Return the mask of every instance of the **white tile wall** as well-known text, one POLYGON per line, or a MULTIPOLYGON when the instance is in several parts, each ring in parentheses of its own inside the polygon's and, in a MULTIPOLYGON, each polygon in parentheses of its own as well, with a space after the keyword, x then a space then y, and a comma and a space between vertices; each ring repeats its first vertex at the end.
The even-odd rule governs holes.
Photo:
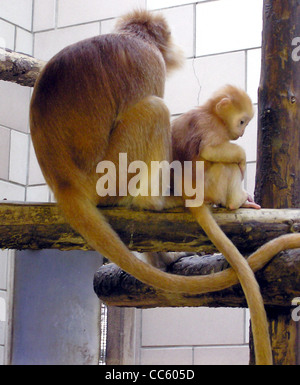
POLYGON ((182 113, 198 105, 204 103, 219 87, 229 83, 240 87, 245 88, 245 81, 246 77, 245 70, 245 52, 239 52, 231 53, 186 60, 184 68, 171 74, 166 85, 165 100, 172 114, 177 114, 182 113))
POLYGON ((250 325, 250 313, 249 309, 245 309, 245 335, 246 337, 245 342, 248 343, 249 343, 249 339, 250 325))
POLYGON ((201 308, 184 308, 176 309, 168 308, 166 309, 154 309, 144 310, 142 314, 142 326, 143 330, 142 339, 142 346, 146 347, 155 346, 157 347, 162 346, 216 345, 237 344, 243 344, 245 340, 243 321, 244 321, 244 309, 229 309, 221 308, 217 309, 201 308))
POLYGON ((247 346, 221 346, 219 347, 203 347, 195 348, 194 355, 194 364, 197 365, 249 365, 249 350, 247 346))
POLYGON ((6 311, 7 313, 6 306, 6 292, 2 291, 0 291, 0 365, 4 365, 4 355, 5 353, 4 348, 6 337, 6 324, 7 326, 6 319, 6 311))
POLYGON ((24 53, 30 55, 32 55, 33 51, 33 37, 32 33, 29 32, 20 28, 17 28, 16 33, 16 46, 15 50, 18 52, 24 53))
POLYGON ((4 357, 5 353, 4 348, 5 350, 4 346, 1 346, 0 344, 0 365, 3 365, 4 363, 4 357))
MULTIPOLYGON (((5 322, 6 320, 6 293, 4 292, 0 292, 0 322, 5 322)), ((0 344, 2 344, 1 341, 1 336, 0 339, 0 344)))
POLYGON ((149 349, 145 348, 141 348, 141 360, 140 364, 143 365, 193 365, 193 348, 153 348, 149 349))
POLYGON ((27 178, 28 154, 28 135, 14 130, 13 129, 11 133, 10 154, 10 161, 9 176, 9 180, 26 186, 27 178))
POLYGON ((170 74, 167 80, 165 94, 165 100, 172 114, 177 114, 185 112, 192 108, 198 104, 199 84, 198 80, 194 73, 195 59, 188 59, 185 63, 184 67, 179 71, 174 72, 170 74))
POLYGON ((92 21, 111 18, 121 15, 136 8, 145 8, 145 0, 116 0, 112 1, 102 0, 60 0, 58 8, 58 26, 60 27, 90 22, 92 21))
POLYGON ((245 81, 246 77, 245 70, 245 51, 240 52, 237 52, 198 58, 195 61, 195 72, 200 84, 201 89, 199 96, 199 104, 203 103, 218 89, 226 84, 231 84, 245 89, 245 81))
POLYGON ((1 265, 0 272, 0 290, 6 290, 7 286, 7 270, 8 254, 8 250, 0 250, 0 267, 1 265))
POLYGON ((0 125, 18 130, 24 132, 28 132, 29 124, 29 109, 30 97, 31 93, 30 88, 21 86, 10 82, 0 81, 0 125))
POLYGON ((255 49, 247 51, 247 91, 252 99, 253 103, 257 103, 258 97, 258 89, 260 81, 261 69, 261 49, 259 48, 260 49, 255 49))
POLYGON ((1 0, 0 5, 0 18, 5 19, 13 24, 15 24, 24 28, 31 31, 32 23, 32 0, 1 0))
POLYGON ((163 8, 172 7, 185 4, 190 4, 199 2, 203 1, 207 1, 205 0, 161 0, 147 0, 147 8, 150 10, 163 8))
POLYGON ((4 291, 0 291, 0 346, 5 344, 5 335, 6 323, 7 311, 6 307, 7 293, 4 291))
POLYGON ((96 23, 87 24, 74 27, 52 30, 45 32, 36 33, 35 35, 34 56, 40 59, 44 60, 48 60, 58 52, 65 47, 76 42, 99 34, 100 32, 100 25, 97 21, 96 23))
POLYGON ((255 47, 260 47, 261 43, 262 19, 262 0, 225 0, 201 3, 197 5, 196 26, 196 32, 197 36, 196 43, 196 49, 197 55, 201 55, 214 54, 220 52, 226 52, 255 47))
POLYGON ((187 5, 187 6, 171 8, 159 12, 163 14, 166 18, 170 27, 174 42, 176 44, 181 47, 186 57, 194 57, 194 40, 195 42, 194 33, 194 5, 187 5))
POLYGON ((51 29, 55 28, 56 8, 56 0, 39 0, 34 2, 34 10, 33 31, 38 31, 51 29))
POLYGON ((100 26, 100 30, 101 34, 105 34, 112 33, 114 29, 116 23, 116 19, 110 19, 108 20, 104 20, 100 22, 101 28, 100 26))
POLYGON ((251 194, 254 198, 255 184, 256 167, 256 163, 252 162, 254 163, 248 163, 247 166, 245 178, 245 188, 249 194, 251 194))
POLYGON ((257 105, 253 108, 255 109, 255 113, 254 117, 250 122, 246 129, 244 134, 242 138, 240 138, 235 142, 238 144, 242 146, 246 151, 247 162, 251 162, 256 161, 257 149, 257 105))
MULTIPOLYGON (((14 49, 15 32, 15 28, 13 25, 2 20, 0 20, 0 45, 3 49, 3 41, 4 43, 4 48, 14 49)), ((1 18, 1 14, 0 12, 0 16, 1 18)))
POLYGON ((49 188, 46 186, 32 186, 27 188, 27 192, 26 199, 27 202, 49 202, 49 188))
POLYGON ((11 321, 11 316, 12 286, 13 284, 11 275, 14 257, 14 251, 2 250, 0 253, 0 365, 6 364, 8 361, 8 345, 10 329, 11 321))
POLYGON ((44 184, 45 180, 42 173, 38 163, 32 142, 30 144, 29 169, 28 171, 29 173, 28 184, 31 185, 37 185, 44 184))
POLYGON ((5 200, 15 201, 19 201, 24 202, 25 198, 25 187, 15 184, 0 180, 0 201, 5 200))
POLYGON ((1 137, 0 144, 0 178, 3 179, 8 179, 9 167, 9 157, 10 137, 10 130, 6 128, 0 126, 0 139, 1 137))

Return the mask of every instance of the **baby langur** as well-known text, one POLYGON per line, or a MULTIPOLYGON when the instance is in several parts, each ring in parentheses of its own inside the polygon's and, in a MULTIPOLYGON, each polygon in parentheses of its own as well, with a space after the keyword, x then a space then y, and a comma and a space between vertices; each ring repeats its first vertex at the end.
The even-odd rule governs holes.
POLYGON ((239 145, 229 142, 243 136, 246 127, 254 115, 252 103, 248 95, 243 91, 231 86, 227 86, 218 92, 202 106, 190 111, 176 119, 172 124, 173 154, 174 159, 182 162, 186 160, 199 161, 205 161, 204 184, 204 202, 223 206, 232 210, 242 207, 259 209, 260 208, 242 188, 242 182, 244 175, 246 163, 245 151, 239 145))
POLYGON ((257 362, 261 364, 272 364, 272 354, 268 330, 268 325, 263 302, 258 285, 252 270, 244 258, 221 230, 212 217, 206 204, 210 203, 224 206, 232 210, 241 207, 251 207, 256 209, 260 208, 249 196, 242 188, 241 184, 245 171, 246 159, 244 150, 239 146, 229 141, 237 139, 243 135, 246 127, 253 116, 253 108, 251 100, 245 92, 232 86, 227 86, 215 94, 206 104, 182 115, 173 122, 172 127, 173 155, 174 160, 195 162, 200 161, 205 161, 204 176, 204 206, 189 209, 203 229, 216 246, 224 255, 236 273, 243 288, 248 304, 251 316, 257 362))

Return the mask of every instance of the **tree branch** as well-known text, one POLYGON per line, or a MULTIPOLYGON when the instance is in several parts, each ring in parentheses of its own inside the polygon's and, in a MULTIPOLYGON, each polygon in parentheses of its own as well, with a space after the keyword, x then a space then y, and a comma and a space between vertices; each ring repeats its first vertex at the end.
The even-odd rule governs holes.
POLYGON ((8 81, 13 82, 19 84, 23 86, 33 87, 36 80, 40 72, 46 63, 45 61, 40 60, 36 59, 31 56, 19 53, 14 52, 8 49, 4 49, 0 48, 0 80, 8 81))
MULTIPOLYGON (((161 212, 141 211, 136 211, 124 208, 108 208, 100 208, 108 221, 126 245, 132 250, 141 252, 150 251, 175 251, 212 253, 217 251, 199 225, 188 212, 181 208, 161 212)), ((56 204, 37 204, 15 203, 6 202, 0 204, 0 247, 14 249, 40 249, 51 248, 64 250, 79 249, 88 250, 90 248, 80 235, 73 230, 64 218, 56 204)), ((222 209, 215 209, 213 213, 214 218, 223 230, 243 254, 249 254, 268 241, 284 234, 299 232, 300 228, 300 209, 272 210, 262 210, 240 209, 233 212, 222 209)))
MULTIPOLYGON (((149 308, 156 307, 196 307, 200 306, 213 307, 247 307, 243 291, 240 285, 236 285, 222 291, 198 295, 192 295, 177 293, 166 292, 146 285, 142 283, 123 271, 114 264, 103 265, 94 276, 94 289, 99 298, 107 304, 111 306, 128 307, 149 308)), ((261 289, 265 305, 289 308, 293 299, 300 296, 300 249, 295 249, 282 252, 277 256, 265 267, 255 274, 261 289)), ((228 263, 222 255, 206 256, 195 256, 189 257, 184 257, 169 267, 169 273, 187 276, 196 275, 205 275, 225 271, 228 267, 228 263)))

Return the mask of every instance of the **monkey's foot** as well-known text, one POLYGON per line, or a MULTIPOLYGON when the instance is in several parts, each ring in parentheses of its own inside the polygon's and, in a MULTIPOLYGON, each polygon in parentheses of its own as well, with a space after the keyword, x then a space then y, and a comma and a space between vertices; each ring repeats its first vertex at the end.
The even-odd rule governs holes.
POLYGON ((253 201, 254 202, 247 201, 240 207, 246 208, 261 209, 261 206, 257 204, 253 201))
POLYGON ((255 202, 253 198, 250 194, 246 194, 249 196, 247 196, 247 200, 241 207, 247 208, 260 209, 261 209, 261 206, 256 203, 255 202))

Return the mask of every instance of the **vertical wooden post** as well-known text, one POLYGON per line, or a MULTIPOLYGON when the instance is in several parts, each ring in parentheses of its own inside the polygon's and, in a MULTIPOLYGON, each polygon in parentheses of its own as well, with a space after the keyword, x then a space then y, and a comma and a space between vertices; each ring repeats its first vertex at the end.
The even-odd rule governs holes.
MULTIPOLYGON (((264 24, 262 50, 262 63, 261 80, 259 89, 258 132, 258 149, 255 200, 265 208, 291 208, 300 207, 300 51, 298 47, 300 43, 300 0, 264 0, 263 16, 264 24)), ((284 313, 279 309, 272 309, 272 311, 267 310, 270 323, 270 328, 275 365, 297 364, 297 331, 298 325, 292 320, 290 312, 284 313)))
POLYGON ((287 208, 300 207, 300 78, 300 61, 295 61, 297 47, 293 45, 294 39, 300 36, 300 3, 296 0, 264 0, 263 18, 264 22, 262 49, 262 62, 261 81, 259 89, 259 105, 257 169, 255 198, 265 208, 287 208))
POLYGON ((138 362, 137 351, 137 346, 139 346, 139 341, 136 341, 136 332, 135 334, 136 327, 139 327, 140 319, 140 312, 134 308, 124 308, 112 307, 108 306, 107 333, 106 365, 134 365, 138 362))

